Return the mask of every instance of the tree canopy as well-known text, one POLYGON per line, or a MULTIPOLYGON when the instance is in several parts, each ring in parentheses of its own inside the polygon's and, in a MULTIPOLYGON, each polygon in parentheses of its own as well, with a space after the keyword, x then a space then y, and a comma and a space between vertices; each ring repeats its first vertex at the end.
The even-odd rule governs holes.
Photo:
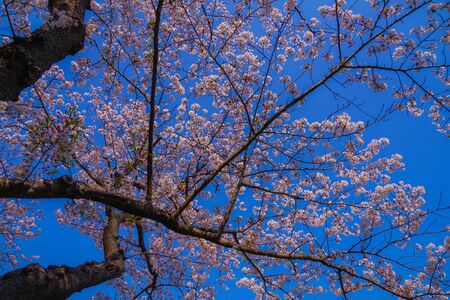
POLYGON ((0 261, 5 274, 0 277, 0 295, 6 299, 63 299, 88 287, 108 283, 122 299, 213 298, 231 286, 247 288, 259 299, 298 299, 310 294, 323 293, 346 299, 376 291, 403 299, 425 298, 446 299, 450 293, 445 264, 450 250, 447 224, 436 220, 449 212, 445 203, 425 206, 425 188, 402 181, 397 173, 405 168, 401 154, 385 152, 390 140, 384 137, 366 138, 367 130, 388 126, 391 115, 404 114, 428 119, 444 139, 449 136, 449 65, 447 61, 450 38, 448 3, 428 0, 241 1, 197 0, 97 0, 4 0, 2 6, 0 64, 0 261), (103 262, 88 261, 78 266, 43 266, 34 262, 22 268, 17 267, 34 258, 21 255, 20 241, 39 235, 37 221, 43 217, 42 202, 63 198, 68 201, 54 212, 59 222, 87 234, 104 253, 103 262), (377 93, 378 101, 364 101, 367 95, 377 93))

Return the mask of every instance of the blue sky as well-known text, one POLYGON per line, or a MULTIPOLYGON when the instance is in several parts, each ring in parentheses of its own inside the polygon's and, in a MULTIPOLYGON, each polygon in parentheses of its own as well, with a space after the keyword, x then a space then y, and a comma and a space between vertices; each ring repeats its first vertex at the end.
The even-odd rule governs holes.
MULTIPOLYGON (((383 150, 383 155, 387 156, 392 153, 399 153, 403 156, 406 169, 393 175, 395 180, 403 180, 414 185, 425 185, 427 203, 425 207, 431 209, 436 207, 440 200, 444 205, 449 203, 450 193, 450 178, 449 174, 450 166, 450 145, 446 136, 437 132, 435 127, 425 113, 423 117, 415 118, 404 112, 396 112, 386 120, 375 125, 367 130, 364 137, 369 141, 373 138, 386 137, 390 139, 390 145, 383 150)), ((91 260, 103 261, 102 251, 95 246, 91 239, 66 226, 62 226, 57 223, 53 213, 56 209, 61 208, 66 200, 43 200, 39 206, 44 212, 45 220, 39 222, 41 233, 36 239, 19 242, 26 255, 40 255, 39 263, 45 266, 65 264, 72 266, 91 260)), ((313 93, 308 99, 302 108, 302 114, 319 119, 324 112, 321 108, 335 105, 334 101, 325 90, 321 89, 313 93)), ((355 85, 351 89, 345 90, 346 96, 362 98, 369 107, 379 107, 380 98, 387 95, 368 91, 367 86, 355 85)), ((217 299, 238 299, 251 298, 252 294, 245 290, 235 287, 233 282, 229 282, 230 291, 220 293, 217 299)), ((114 296, 111 290, 105 284, 87 289, 70 297, 70 299, 87 299, 99 291, 114 296)), ((324 296, 316 295, 305 295, 305 299, 330 299, 329 295, 324 296)), ((431 237, 440 243, 443 239, 443 235, 431 237)), ((446 225, 446 219, 438 219, 439 224, 446 225)), ((69 60, 62 64, 68 70, 69 60)), ((353 111, 354 118, 359 114, 353 111)), ((371 297, 378 297, 376 292, 371 297)))

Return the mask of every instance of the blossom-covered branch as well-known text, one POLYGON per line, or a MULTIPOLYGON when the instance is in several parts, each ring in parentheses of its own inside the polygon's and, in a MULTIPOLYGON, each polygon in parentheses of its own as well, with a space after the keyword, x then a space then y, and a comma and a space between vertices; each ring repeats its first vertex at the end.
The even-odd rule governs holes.
MULTIPOLYGON (((408 299, 429 296, 444 298, 450 290, 446 272, 450 243, 447 226, 439 217, 449 209, 430 196, 425 203, 425 186, 407 183, 402 151, 394 134, 388 129, 404 111, 416 117, 426 113, 438 131, 448 135, 449 69, 446 52, 450 37, 448 29, 448 4, 432 0, 356 1, 333 0, 317 7, 307 1, 121 1, 90 1, 89 18, 83 23, 86 2, 33 0, 28 2, 8 1, 3 5, 6 36, 1 49, 9 49, 24 39, 32 39, 42 28, 76 33, 85 48, 60 64, 33 69, 35 80, 23 84, 0 69, 0 75, 24 87, 16 101, 0 102, 0 244, 0 261, 10 268, 37 257, 21 257, 20 240, 39 236, 38 220, 44 214, 39 205, 45 199, 67 199, 54 212, 58 222, 86 234, 104 252, 105 262, 112 256, 125 257, 118 276, 108 282, 123 299, 162 298, 208 299, 232 286, 249 288, 257 297, 299 299, 307 294, 322 293, 348 298, 357 297, 361 291, 375 289, 408 299), (63 11, 75 6, 80 8, 75 19, 63 11), (42 21, 45 27, 32 31, 36 20, 42 21), (49 11, 48 7, 58 4, 61 9, 49 11), (121 229, 104 231, 111 224, 121 229)), ((61 43, 39 54, 45 60, 66 43, 61 43)), ((32 52, 40 43, 23 48, 32 52)))

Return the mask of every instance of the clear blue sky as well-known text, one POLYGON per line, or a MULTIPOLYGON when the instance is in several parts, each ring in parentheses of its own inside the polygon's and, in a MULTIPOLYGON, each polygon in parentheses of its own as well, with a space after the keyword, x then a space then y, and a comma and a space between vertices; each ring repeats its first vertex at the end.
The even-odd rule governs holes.
MULTIPOLYGON (((450 145, 446 136, 437 132, 426 115, 419 118, 413 117, 404 112, 396 112, 386 120, 368 129, 365 135, 367 140, 384 136, 390 139, 390 144, 383 153, 386 156, 392 153, 399 153, 403 156, 406 167, 404 171, 395 174, 394 179, 397 180, 401 179, 413 185, 423 185, 426 189, 426 207, 431 209, 437 206, 439 201, 445 204, 449 204, 450 194, 450 145)), ((39 263, 45 266, 52 264, 57 265, 64 264, 72 266, 91 260, 103 260, 102 250, 96 247, 89 238, 68 227, 59 225, 53 214, 55 210, 62 207, 66 200, 43 200, 39 206, 44 212, 46 219, 40 222, 41 234, 33 240, 19 242, 26 255, 40 255, 39 263)), ((323 89, 312 94, 302 109, 303 113, 312 118, 319 118, 324 112, 321 108, 334 104, 328 93, 323 89)), ((380 94, 368 91, 366 87, 356 85, 351 89, 346 90, 346 96, 362 98, 370 105, 378 106, 380 102, 380 94)), ((230 291, 218 295, 217 299, 237 299, 252 298, 251 293, 236 287, 230 282, 230 291)), ((84 290, 80 293, 74 295, 69 299, 88 299, 98 291, 102 291, 113 296, 111 289, 104 284, 84 290)), ((305 295, 305 299, 331 299, 327 296, 305 295)), ((63 65, 69 70, 67 61, 63 65)), ((440 219, 441 224, 444 224, 445 220, 440 219)), ((438 236, 437 240, 442 240, 442 236, 438 236)))

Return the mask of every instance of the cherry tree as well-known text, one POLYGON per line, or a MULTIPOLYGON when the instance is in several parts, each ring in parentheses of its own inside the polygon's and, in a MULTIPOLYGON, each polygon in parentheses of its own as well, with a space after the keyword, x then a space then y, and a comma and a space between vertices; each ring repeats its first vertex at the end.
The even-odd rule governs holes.
POLYGON ((104 262, 86 262, 78 266, 42 266, 36 263, 8 272, 0 278, 1 299, 63 299, 85 288, 107 282, 125 299, 182 297, 188 299, 212 298, 230 283, 251 290, 257 299, 298 299, 307 294, 330 292, 346 300, 362 291, 376 290, 405 299, 428 297, 446 300, 450 292, 444 266, 450 249, 445 226, 433 229, 422 225, 432 213, 446 213, 444 205, 432 210, 424 209, 424 187, 411 185, 395 178, 395 172, 404 169, 401 154, 383 155, 388 138, 365 139, 364 132, 396 111, 429 118, 439 132, 448 136, 449 84, 448 46, 450 39, 448 3, 428 0, 306 1, 113 0, 97 1, 77 0, 3 0, 1 23, 3 43, 0 49, 0 228, 2 243, 0 261, 14 269, 23 258, 17 241, 38 235, 36 221, 43 215, 39 204, 52 198, 66 198, 66 204, 55 212, 58 221, 91 237, 104 253, 104 262), (380 104, 357 102, 345 93, 354 88, 380 93, 380 104), (303 108, 313 104, 324 117, 321 121, 307 116, 303 108), (319 92, 335 99, 334 105, 320 105, 319 92), (431 244, 426 237, 433 233, 441 237, 442 245, 431 244))

